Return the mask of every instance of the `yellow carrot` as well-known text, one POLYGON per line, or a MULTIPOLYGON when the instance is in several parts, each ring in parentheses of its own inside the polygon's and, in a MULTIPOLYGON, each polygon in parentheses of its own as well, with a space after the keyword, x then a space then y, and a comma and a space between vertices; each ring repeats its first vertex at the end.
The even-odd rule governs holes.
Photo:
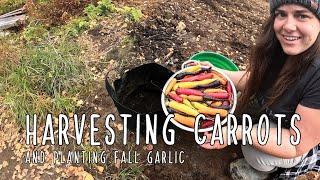
POLYGON ((186 125, 190 127, 194 128, 195 118, 191 117, 187 117, 179 114, 177 113, 173 114, 175 115, 174 119, 178 122, 184 125, 186 125))
POLYGON ((223 117, 227 116, 228 112, 227 110, 223 109, 219 109, 207 107, 203 107, 197 111, 200 113, 211 115, 221 114, 219 115, 223 117))
POLYGON ((169 102, 168 105, 170 107, 174 109, 175 110, 177 110, 186 114, 193 116, 196 116, 200 113, 194 109, 191 108, 184 104, 176 102, 176 101, 173 100, 169 102))
POLYGON ((184 104, 192 108, 193 109, 195 109, 193 105, 192 107, 192 105, 188 99, 184 98, 183 99, 183 104, 184 104))
POLYGON ((168 85, 165 91, 165 95, 167 95, 171 90, 176 83, 177 81, 177 79, 173 78, 168 85))
POLYGON ((196 109, 200 109, 208 107, 207 106, 201 103, 197 102, 191 102, 191 103, 196 109))
POLYGON ((201 65, 195 65, 197 66, 193 66, 189 68, 188 68, 183 72, 196 72, 200 70, 201 69, 201 65))

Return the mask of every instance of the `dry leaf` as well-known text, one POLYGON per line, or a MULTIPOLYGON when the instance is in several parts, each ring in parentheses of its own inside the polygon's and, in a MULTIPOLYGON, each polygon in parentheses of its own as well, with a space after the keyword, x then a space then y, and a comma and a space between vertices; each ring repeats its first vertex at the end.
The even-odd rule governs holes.
POLYGON ((100 166, 96 166, 97 170, 101 173, 104 171, 104 167, 100 166))
POLYGON ((22 174, 24 176, 26 176, 28 172, 28 169, 23 169, 22 174))
POLYGON ((77 100, 77 106, 80 106, 84 104, 84 101, 83 100, 79 100, 78 102, 77 100))
POLYGON ((8 166, 9 165, 7 161, 3 161, 2 166, 4 168, 8 166))
POLYGON ((54 117, 54 125, 57 125, 55 126, 59 125, 59 121, 57 117, 54 117))
POLYGON ((120 122, 119 124, 115 124, 115 125, 119 131, 122 131, 123 130, 123 126, 120 122))
POLYGON ((19 150, 20 148, 21 150, 22 145, 19 143, 18 142, 15 146, 15 149, 19 150))
POLYGON ((20 165, 16 165, 15 167, 15 171, 16 169, 19 173, 21 170, 21 166, 20 165))
POLYGON ((89 173, 85 171, 84 170, 83 175, 84 180, 94 180, 93 176, 89 173))
POLYGON ((120 159, 116 159, 115 166, 117 169, 120 169, 121 164, 120 159))
POLYGON ((44 165, 44 169, 49 169, 50 168, 50 164, 49 163, 45 163, 44 165))

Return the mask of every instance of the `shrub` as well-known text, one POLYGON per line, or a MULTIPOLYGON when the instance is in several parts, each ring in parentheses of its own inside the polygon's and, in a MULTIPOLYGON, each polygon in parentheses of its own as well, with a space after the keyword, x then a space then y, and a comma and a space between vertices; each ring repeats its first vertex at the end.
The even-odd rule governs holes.
POLYGON ((34 19, 40 20, 45 24, 48 26, 65 24, 63 23, 67 22, 72 16, 77 16, 81 14, 82 13, 84 8, 89 4, 93 3, 94 4, 98 1, 94 0, 50 0, 52 1, 37 2, 33 5, 29 5, 29 16, 34 19))

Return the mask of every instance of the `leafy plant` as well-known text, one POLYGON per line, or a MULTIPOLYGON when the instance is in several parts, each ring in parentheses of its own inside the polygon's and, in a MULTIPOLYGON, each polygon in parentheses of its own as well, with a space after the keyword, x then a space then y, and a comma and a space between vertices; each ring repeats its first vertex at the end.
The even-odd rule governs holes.
POLYGON ((115 6, 112 2, 111 0, 103 0, 99 1, 97 6, 96 6, 92 4, 88 5, 84 10, 85 14, 91 19, 97 19, 98 17, 108 15, 108 14, 116 11, 116 7, 115 6))
POLYGON ((81 18, 76 18, 72 20, 66 25, 63 28, 63 32, 65 35, 72 36, 77 36, 81 33, 89 28, 90 24, 91 23, 87 21, 86 18, 80 17, 81 18))
POLYGON ((134 22, 136 22, 140 21, 143 15, 141 11, 142 10, 137 9, 133 7, 131 7, 125 6, 123 9, 123 10, 125 14, 128 18, 130 20, 134 22))

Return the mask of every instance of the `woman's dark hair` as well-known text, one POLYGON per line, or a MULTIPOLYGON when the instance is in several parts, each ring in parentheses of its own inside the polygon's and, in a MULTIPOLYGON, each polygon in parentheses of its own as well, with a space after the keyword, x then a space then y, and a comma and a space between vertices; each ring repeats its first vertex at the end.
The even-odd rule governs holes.
POLYGON ((249 59, 249 65, 247 70, 250 74, 249 78, 244 91, 241 96, 239 104, 240 112, 244 111, 251 100, 251 98, 261 92, 271 88, 271 93, 269 97, 267 97, 266 102, 261 110, 269 106, 273 105, 290 86, 301 77, 301 76, 308 68, 316 56, 320 54, 320 37, 318 36, 316 41, 309 49, 298 55, 293 56, 289 56, 285 54, 275 34, 273 27, 275 17, 272 13, 271 15, 264 25, 263 30, 256 44, 251 51, 249 59))

